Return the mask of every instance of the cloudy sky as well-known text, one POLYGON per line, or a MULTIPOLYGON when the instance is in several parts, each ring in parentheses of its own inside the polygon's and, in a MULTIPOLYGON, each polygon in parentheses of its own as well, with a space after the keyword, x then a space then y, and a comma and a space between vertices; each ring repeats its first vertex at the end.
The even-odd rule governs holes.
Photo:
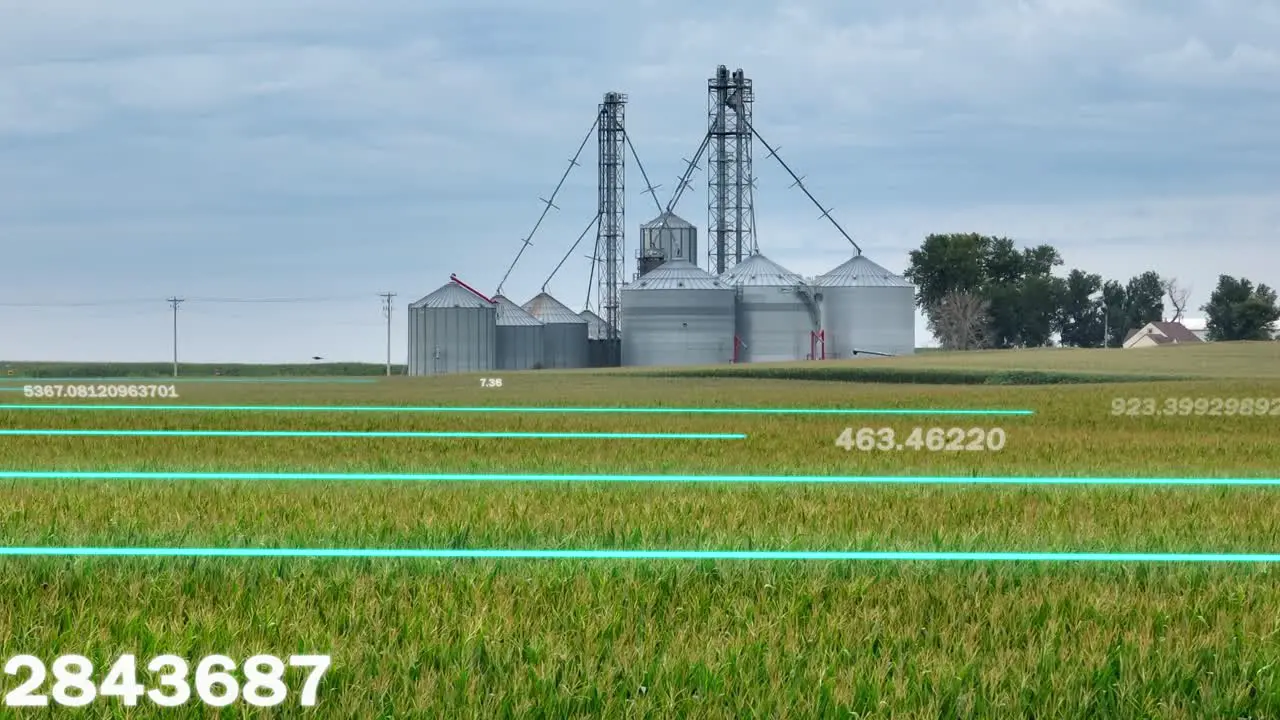
MULTIPOLYGON (((439 287, 453 273, 487 291, 497 287, 585 133, 605 90, 628 93, 628 131, 663 203, 706 129, 706 80, 718 64, 744 68, 756 87, 755 125, 874 260, 898 272, 927 232, 981 232, 1059 246, 1069 265, 1121 279, 1151 268, 1191 286, 1198 307, 1222 272, 1280 286, 1280 6, 1272 0, 746 0, 730 5, 653 0, 613 3, 579 0, 378 0, 0 0, 0 359, 166 360, 171 354, 170 294, 186 297, 180 320, 183 359, 194 361, 304 361, 311 357, 380 361, 386 349, 378 292, 396 292, 394 358, 404 359, 404 305, 439 287), (279 303, 216 302, 266 298, 299 300, 279 303)), ((762 251, 797 272, 815 275, 846 260, 852 250, 757 146, 757 226, 762 251)), ((502 290, 520 303, 537 292, 596 211, 593 143, 502 290)), ((589 290, 584 244, 550 283, 552 293, 579 309, 589 290)), ((636 225, 657 213, 633 162, 628 161, 628 257, 635 252, 636 225)), ((677 212, 706 227, 706 177, 700 173, 677 212)))

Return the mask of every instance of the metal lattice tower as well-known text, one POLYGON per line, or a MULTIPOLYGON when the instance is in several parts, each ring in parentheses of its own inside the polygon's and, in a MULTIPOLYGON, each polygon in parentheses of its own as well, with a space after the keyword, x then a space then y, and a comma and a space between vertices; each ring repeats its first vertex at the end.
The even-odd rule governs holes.
POLYGON ((752 81, 739 69, 730 73, 724 65, 717 68, 715 77, 708 80, 708 102, 710 153, 708 169, 708 250, 710 271, 720 274, 756 252, 754 225, 752 151, 752 110, 753 98, 752 81))
POLYGON ((599 196, 597 242, 595 256, 598 267, 598 303, 603 312, 608 340, 617 340, 619 336, 620 312, 620 292, 624 276, 625 194, 625 155, 626 151, 625 112, 626 95, 610 91, 604 95, 604 101, 600 104, 597 128, 599 150, 598 157, 599 176, 598 185, 599 196))

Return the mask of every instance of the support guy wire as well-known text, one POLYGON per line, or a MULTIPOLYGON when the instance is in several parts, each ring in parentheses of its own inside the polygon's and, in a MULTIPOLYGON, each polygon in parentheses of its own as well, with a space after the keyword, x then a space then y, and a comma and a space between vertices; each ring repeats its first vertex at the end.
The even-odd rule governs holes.
POLYGON ((776 159, 786 172, 790 175, 794 182, 792 187, 798 187, 823 214, 819 218, 828 220, 835 228, 854 248, 858 255, 862 254, 861 248, 836 220, 832 217, 831 213, 834 208, 825 208, 814 196, 805 185, 802 178, 795 173, 780 156, 775 148, 767 142, 753 125, 747 124, 748 128, 755 137, 769 152, 769 157, 776 159))
POLYGON ((562 259, 553 270, 541 287, 541 292, 548 292, 548 287, 550 283, 574 251, 595 226, 600 219, 599 212, 590 220, 590 222, 562 259))
POLYGON ((653 185, 650 181, 632 141, 628 133, 624 133, 624 138, 634 160, 641 174, 646 186, 643 193, 651 196, 654 202, 657 211, 660 216, 663 212, 663 207, 657 197, 657 190, 661 188, 661 185, 653 185))
POLYGON ((598 114, 584 137, 578 149, 552 193, 549 199, 538 198, 544 203, 544 209, 527 237, 523 239, 521 247, 497 287, 495 294, 502 294, 504 284, 527 248, 532 245, 532 240, 540 226, 551 209, 559 209, 553 203, 573 168, 579 165, 578 160, 594 133, 599 122, 598 114))

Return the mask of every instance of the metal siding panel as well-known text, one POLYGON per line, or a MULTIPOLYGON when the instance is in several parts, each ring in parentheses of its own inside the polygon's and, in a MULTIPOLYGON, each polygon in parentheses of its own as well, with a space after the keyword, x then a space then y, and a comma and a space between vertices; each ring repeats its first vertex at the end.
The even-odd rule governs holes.
POLYGON ((421 312, 423 325, 423 366, 422 371, 423 375, 436 375, 441 373, 441 364, 440 334, 438 326, 438 320, 429 309, 423 308, 421 312))
POLYGON ((417 335, 417 330, 415 324, 416 316, 416 310, 413 308, 409 308, 406 313, 407 338, 406 353, 406 373, 411 376, 417 375, 416 366, 416 357, 414 347, 416 343, 417 335))
POLYGON ((544 327, 544 356, 542 360, 543 367, 549 369, 558 367, 560 355, 560 348, 563 343, 563 325, 547 324, 544 327))
POLYGON ((475 353, 475 333, 473 323, 473 313, 461 309, 445 311, 448 320, 445 345, 451 352, 446 365, 446 373, 470 372, 473 368, 473 357, 475 353))
POLYGON ((415 341, 412 351, 414 359, 413 363, 415 375, 422 376, 429 374, 428 351, 429 343, 426 313, 421 309, 414 309, 413 314, 413 323, 415 330, 415 341))
POLYGON ((826 287, 819 290, 823 298, 821 302, 823 330, 825 334, 825 354, 827 358, 836 359, 854 357, 853 330, 856 318, 853 306, 855 296, 852 288, 826 287))
POLYGON ((914 350, 914 292, 912 288, 902 287, 868 287, 854 289, 855 296, 854 307, 855 316, 854 343, 856 348, 895 355, 913 354, 914 350))
POLYGON ((483 310, 481 316, 481 336, 482 340, 480 361, 481 365, 480 370, 491 371, 496 368, 496 307, 483 310))
POLYGON ((481 372, 493 369, 496 359, 495 335, 496 331, 495 312, 492 307, 467 308, 463 307, 426 307, 415 310, 419 318, 411 347, 411 366, 415 374, 426 375, 466 372, 481 372))
POLYGON ((466 372, 474 372, 492 369, 492 362, 486 362, 488 355, 493 349, 492 334, 487 331, 483 320, 482 311, 468 311, 464 317, 467 321, 466 330, 460 338, 468 350, 466 372))
POLYGON ((455 316, 457 320, 457 331, 453 338, 453 344, 457 351, 457 366, 452 369, 456 372, 473 372, 479 369, 479 361, 481 334, 477 316, 478 312, 459 309, 455 316))
POLYGON ((434 366, 436 361, 431 355, 431 345, 434 341, 430 336, 430 325, 426 316, 426 310, 418 310, 417 315, 417 345, 419 349, 417 364, 417 374, 424 375, 435 374, 434 366))
POLYGON ((787 292, 788 288, 762 286, 748 287, 741 288, 739 301, 737 334, 743 343, 739 358, 741 362, 769 362, 803 360, 809 356, 811 332, 817 329, 808 305, 794 292, 787 292))
POLYGON ((626 331, 622 337, 622 364, 631 366, 658 365, 705 365, 732 362, 735 324, 736 293, 731 288, 707 290, 656 290, 650 289, 623 291, 622 315, 626 331))
POLYGON ((448 327, 450 317, 447 313, 429 308, 424 308, 427 328, 427 362, 426 375, 438 375, 448 372, 447 365, 452 355, 444 345, 449 332, 448 327))
POLYGON ((823 287, 823 325, 826 332, 826 349, 828 358, 875 357, 866 355, 854 355, 854 350, 862 350, 900 355, 914 353, 914 289, 910 287, 853 287, 841 288, 823 287))
POLYGON ((495 329, 496 368, 504 370, 525 370, 532 369, 543 361, 542 326, 500 326, 495 329))

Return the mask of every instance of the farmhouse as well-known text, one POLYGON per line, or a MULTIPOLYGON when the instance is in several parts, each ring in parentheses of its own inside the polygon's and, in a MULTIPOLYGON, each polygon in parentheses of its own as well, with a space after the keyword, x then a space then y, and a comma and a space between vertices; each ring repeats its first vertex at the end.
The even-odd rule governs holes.
POLYGON ((1161 346, 1174 344, 1201 343, 1205 341, 1199 335, 1178 322, 1152 322, 1143 327, 1131 330, 1126 335, 1123 345, 1125 349, 1161 346))

